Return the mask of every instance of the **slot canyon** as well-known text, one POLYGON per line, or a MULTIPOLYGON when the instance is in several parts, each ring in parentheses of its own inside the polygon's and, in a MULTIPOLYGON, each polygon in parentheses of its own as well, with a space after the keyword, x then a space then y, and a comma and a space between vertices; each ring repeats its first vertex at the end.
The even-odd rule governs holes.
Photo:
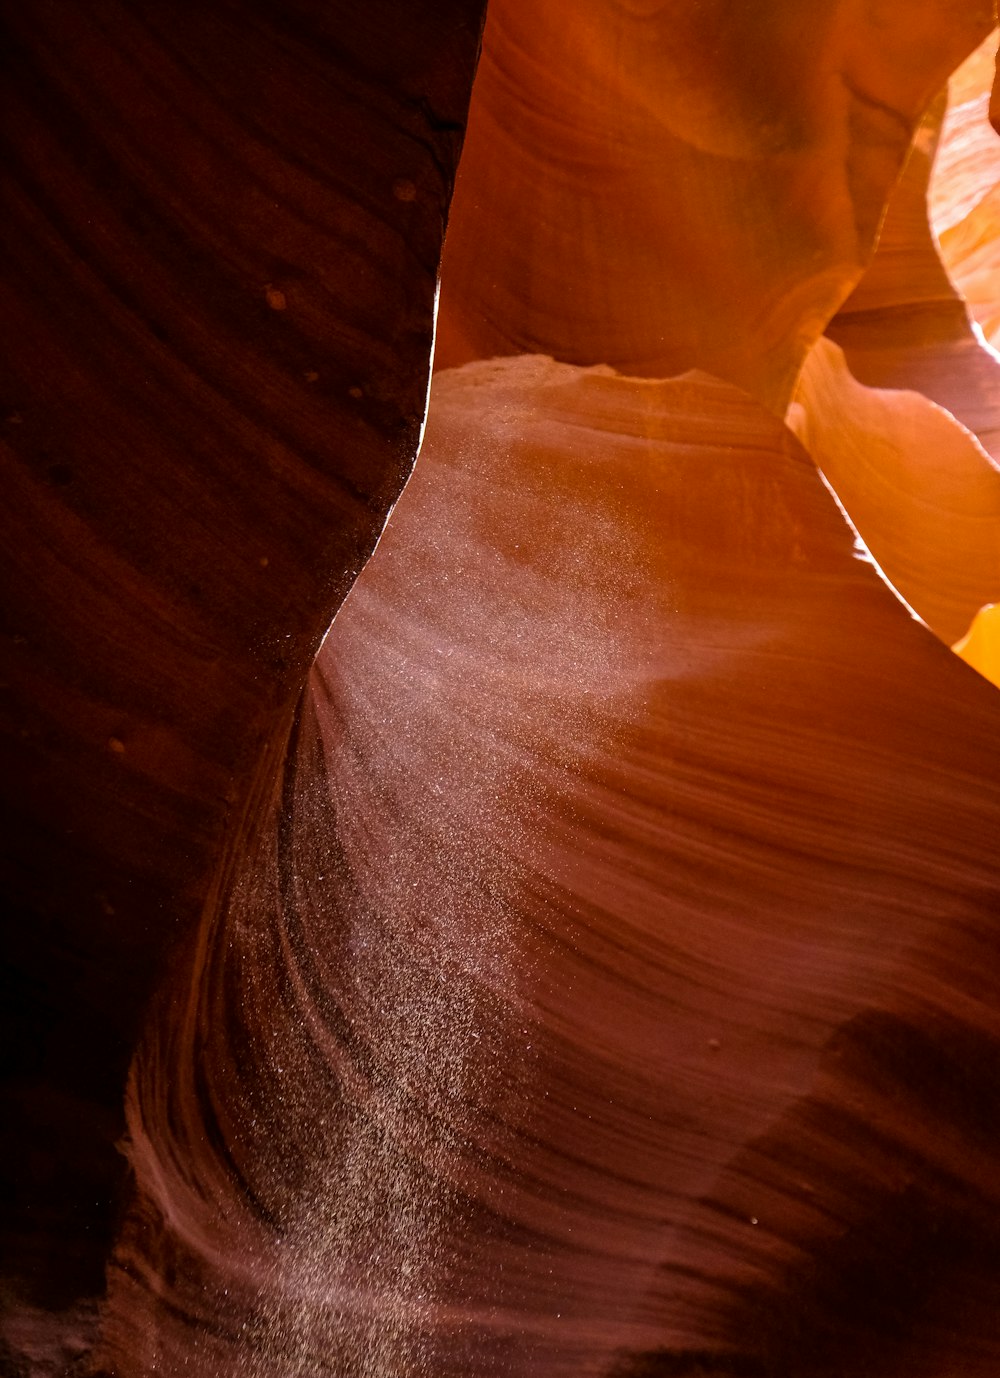
POLYGON ((1000 1372, 1000 328, 1000 110, 996 4, 972 0, 213 0, 12 1, 1 6, 0 435, 2 446, 4 942, 0 1375, 39 1378, 992 1378, 1000 1372))

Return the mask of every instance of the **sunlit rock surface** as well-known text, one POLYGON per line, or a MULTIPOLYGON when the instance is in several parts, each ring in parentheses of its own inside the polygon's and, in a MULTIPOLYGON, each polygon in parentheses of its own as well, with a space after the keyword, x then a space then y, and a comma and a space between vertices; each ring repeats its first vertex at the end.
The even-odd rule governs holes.
POLYGON ((960 261, 947 249, 948 234, 999 181, 997 137, 987 118, 997 38, 993 34, 958 71, 947 89, 931 106, 917 132, 899 180, 889 200, 874 259, 825 332, 843 349, 851 372, 862 383, 877 387, 919 391, 944 407, 974 433, 995 458, 1000 452, 1000 363, 977 332, 974 302, 966 303, 960 261))
POLYGON ((989 39, 958 71, 949 84, 948 108, 941 134, 941 144, 929 193, 930 218, 947 271, 988 341, 996 346, 1000 332, 1000 143, 990 125, 991 93, 995 77, 995 43, 989 39))
POLYGON ((557 1375, 938 1373, 961 1352, 964 1374, 993 1373, 1000 1350, 1000 1211, 995 1189, 1000 1041, 997 976, 1000 697, 898 603, 859 548, 810 459, 783 425, 734 387, 698 375, 654 383, 527 357, 438 375, 422 458, 374 557, 336 620, 310 679, 275 811, 280 825, 236 879, 227 908, 202 937, 196 994, 168 1006, 135 1071, 130 1118, 141 1208, 126 1230, 113 1270, 105 1359, 113 1372, 557 1375))
POLYGON ((967 633, 952 647, 960 656, 994 684, 1000 687, 1000 605, 991 602, 978 611, 967 633))
POLYGON ((898 0, 868 6, 836 0, 761 8, 710 0, 669 10, 659 4, 590 0, 569 21, 561 0, 492 0, 444 260, 437 360, 444 367, 495 355, 541 352, 576 364, 606 363, 633 374, 660 378, 696 366, 743 386, 780 415, 805 353, 858 281, 871 257, 887 201, 929 104, 954 70, 997 22, 993 5, 929 1, 918 10, 898 0))
POLYGON ((961 638, 981 606, 1000 598, 1000 469, 974 436, 943 408, 916 392, 866 388, 852 377, 837 346, 823 339, 809 356, 800 379, 790 419, 893 587, 946 643, 961 638))

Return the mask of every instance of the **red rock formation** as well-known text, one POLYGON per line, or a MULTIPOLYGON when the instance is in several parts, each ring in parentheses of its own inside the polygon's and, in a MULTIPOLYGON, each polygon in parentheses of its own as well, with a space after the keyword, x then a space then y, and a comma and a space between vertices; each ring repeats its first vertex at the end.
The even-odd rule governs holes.
MULTIPOLYGON (((424 409, 438 255, 479 37, 482 3, 449 0, 426 11, 390 0, 132 6, 112 0, 47 0, 3 6, 2 355, 3 528, 0 557, 5 622, 3 747, 5 958, 0 1304, 8 1346, 64 1371, 72 1356, 44 1316, 99 1292, 125 1164, 118 1150, 126 1072, 152 990, 185 952, 226 842, 238 851, 261 779, 281 751, 304 676, 335 609, 373 544, 412 462, 424 409)), ((84 1345, 71 1318, 65 1343, 84 1345)))
POLYGON ((949 104, 929 198, 931 222, 950 276, 988 340, 995 345, 998 333, 997 277, 998 257, 997 184, 1000 180, 1000 149, 989 122, 991 91, 996 77, 994 44, 989 41, 973 54, 949 83, 949 104))
MULTIPOLYGON (((845 353, 823 341, 812 352, 799 379, 793 422, 890 581, 915 610, 949 643, 962 638, 979 608, 1000 598, 1000 477, 996 461, 1000 420, 1000 370, 955 283, 968 290, 983 279, 966 265, 947 236, 963 233, 988 200, 998 174, 998 141, 987 120, 995 41, 992 36, 962 67, 949 85, 948 110, 939 99, 923 124, 889 204, 874 261, 827 331, 845 353)), ((986 618, 977 629, 977 669, 988 663, 986 618)))
POLYGON ((792 424, 839 497, 878 564, 895 589, 944 641, 950 644, 962 637, 981 606, 1000 598, 1000 470, 975 437, 952 414, 920 394, 909 391, 867 389, 852 377, 837 346, 823 339, 809 357, 797 390, 792 424))
POLYGON ((738 383, 781 414, 807 349, 848 295, 870 259, 882 214, 921 118, 950 73, 995 24, 993 5, 928 0, 920 9, 892 0, 869 6, 845 0, 735 8, 721 0, 668 8, 646 0, 592 0, 569 16, 561 0, 493 0, 445 261, 437 359, 443 367, 497 354, 540 352, 581 365, 603 362, 640 376, 665 376, 695 365, 738 383))
MULTIPOLYGON (((523 358, 438 375, 422 459, 377 551, 334 624, 311 679, 270 837, 205 940, 187 1010, 166 1010, 155 1054, 140 1061, 132 1098, 134 1162, 146 1199, 119 1252, 106 1352, 113 1371, 383 1374, 935 1373, 954 1358, 955 1297, 996 1286, 1000 1215, 993 1186, 1000 1023, 995 996, 1000 707, 995 691, 910 617, 864 559, 809 458, 779 421, 730 385, 696 375, 665 384, 523 358)), ((973 1298, 962 1304, 968 1373, 991 1373, 999 1337, 994 1313, 973 1298)))
POLYGON ((941 405, 978 436, 995 458, 1000 452, 1000 413, 997 362, 975 335, 966 303, 946 270, 932 221, 944 228, 968 209, 965 201, 988 178, 991 162, 984 150, 998 144, 987 118, 988 86, 970 99, 969 81, 984 81, 981 49, 963 67, 946 117, 944 94, 929 111, 910 150, 903 172, 888 205, 875 257, 855 289, 825 332, 843 349, 851 371, 860 382, 873 387, 917 390, 941 405), (970 165, 962 161, 959 151, 972 143, 970 165), (943 155, 944 165, 931 181, 938 155, 943 155), (929 186, 933 190, 932 207, 928 205, 929 186))
MULTIPOLYGON (((410 430, 393 449, 391 398, 413 399, 473 30, 421 29, 390 5, 332 27, 310 9, 249 14, 234 74, 225 49, 235 11, 199 17, 183 47, 159 24, 148 101, 116 54, 145 55, 150 23, 129 16, 64 52, 55 5, 21 21, 53 82, 65 82, 111 150, 138 158, 166 241, 192 242, 227 274, 253 250, 301 265, 261 275, 259 309, 299 333, 270 343, 236 331, 237 358, 211 352, 228 334, 227 296, 185 297, 162 345, 212 393, 181 427, 156 391, 153 423, 125 345, 75 369, 102 398, 102 450, 122 417, 165 466, 166 496, 147 468, 86 513, 100 537, 79 607, 51 572, 30 607, 62 627, 92 679, 122 647, 126 703, 144 730, 102 728, 103 749, 176 799, 178 852, 140 874, 179 929, 176 943, 137 932, 131 966, 109 915, 109 973, 140 973, 114 1027, 124 1050, 167 950, 172 956, 129 1079, 127 1156, 135 1178, 111 1261, 96 1365, 102 1374, 309 1375, 823 1375, 993 1374, 997 1355, 996 1062, 1000 699, 893 597, 813 463, 845 448, 814 372, 801 396, 809 456, 782 420, 804 357, 865 269, 887 201, 929 100, 996 18, 978 1, 666 6, 639 0, 495 0, 446 257, 438 374, 421 465, 290 709, 310 656, 405 469, 410 430), (292 348, 324 339, 311 289, 337 281, 339 392, 323 415, 293 409, 282 371, 292 358, 308 391, 324 374, 292 348), (337 88, 340 151, 316 189, 298 142, 337 88), (200 161, 177 172, 153 112, 168 73, 200 161), (207 723, 219 735, 231 814, 182 754, 207 723), (222 645, 209 686, 157 640, 160 627, 222 645), (94 588, 147 589, 158 597, 129 603, 93 652, 94 588), (345 372, 359 339, 387 407, 351 429, 348 405, 372 400, 345 372), (212 564, 225 576, 204 627, 180 574, 212 564), (349 506, 315 453, 330 424, 359 497, 349 506), (270 602, 250 556, 267 532, 284 554, 270 602), (266 137, 240 104, 249 73, 265 84, 266 137), (213 172, 246 200, 246 240, 223 209, 213 172), (226 431, 192 473, 183 449, 214 426, 226 431), (287 626, 290 653, 256 658, 257 640, 287 626), (125 92, 141 101, 135 150, 120 117, 125 92), (423 173, 387 172, 402 148, 418 149, 423 173), (271 227, 269 187, 296 224, 271 227), (393 321, 418 323, 400 346, 393 321)), ((992 498, 994 468, 958 423, 943 418, 964 467, 955 521, 920 565, 891 526, 901 491, 919 509, 906 445, 871 516, 945 636, 992 579, 993 533, 971 542, 970 481, 992 498)), ((92 855, 139 865, 171 816, 148 781, 122 797, 67 747, 92 855), (102 790, 129 807, 100 813, 102 790)), ((68 274, 82 298, 98 263, 108 319, 117 320, 123 248, 100 216, 68 274)), ((169 295, 145 261, 126 283, 152 322, 169 295)), ((36 759, 39 821, 56 817, 51 737, 36 759)), ((872 498, 871 453, 854 435, 856 501, 872 498)), ((55 650, 22 695, 57 702, 55 650)), ((63 570, 76 537, 47 496, 63 570)), ((897 402, 862 394, 879 427, 897 402)))

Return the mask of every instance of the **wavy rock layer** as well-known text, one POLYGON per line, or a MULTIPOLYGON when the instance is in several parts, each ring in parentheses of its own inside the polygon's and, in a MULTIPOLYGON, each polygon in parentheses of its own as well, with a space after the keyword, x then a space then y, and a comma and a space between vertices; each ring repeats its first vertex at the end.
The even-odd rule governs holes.
POLYGON ((632 374, 662 378, 696 366, 736 383, 782 414, 804 355, 857 282, 871 257, 885 207, 927 107, 953 70, 996 24, 993 5, 931 1, 918 9, 899 0, 868 6, 844 0, 761 9, 711 0, 677 6, 593 0, 570 14, 563 0, 491 0, 482 61, 444 259, 438 357, 442 367, 493 356, 538 352, 578 364, 606 363, 632 374))
POLYGON ((982 605, 1000 600, 1000 469, 978 442, 950 413, 916 392, 865 388, 852 377, 837 346, 823 339, 808 358, 797 389, 794 428, 838 496, 871 553, 894 588, 947 644, 962 637, 982 605))
POLYGON ((1000 699, 899 604, 860 551, 812 463, 783 425, 733 387, 696 375, 661 384, 523 358, 438 376, 422 460, 375 554, 334 624, 312 674, 273 820, 197 953, 198 988, 167 1008, 134 1073, 131 1119, 139 1197, 113 1270, 104 1359, 114 1373, 530 1375, 873 1375, 994 1374, 1000 1356, 997 957, 1000 699))
POLYGON ((998 141, 987 117, 996 41, 995 33, 964 63, 940 98, 932 104, 915 138, 898 183, 889 200, 874 259, 825 332, 844 352, 852 374, 870 387, 916 390, 944 407, 975 434, 995 458, 1000 454, 1000 370, 996 356, 984 348, 973 324, 960 263, 945 245, 948 233, 996 183, 998 141))
MULTIPOLYGON (((121 1084, 142 1020, 147 1032, 130 1077, 128 1155, 135 1181, 116 1244, 98 1358, 103 1374, 423 1376, 888 1375, 997 1372, 997 703, 995 692, 892 598, 805 453, 780 421, 804 356, 869 260, 884 208, 929 100, 996 19, 985 0, 661 5, 643 0, 495 0, 461 198, 448 248, 440 359, 551 353, 442 376, 420 471, 312 670, 314 651, 407 475, 423 410, 437 261, 482 5, 241 0, 189 9, 44 0, 8 9, 2 281, 7 338, 3 571, 11 614, 5 776, 15 922, 4 1043, 19 1059, 5 1104, 5 1348, 0 1367, 37 1376, 83 1369, 116 1187, 121 1084)), ((859 392, 828 348, 804 381, 805 435, 922 613, 949 640, 995 578, 994 471, 968 434, 928 403, 859 392), (929 434, 942 453, 913 469, 929 434)), ((996 373, 936 255, 924 200, 935 121, 919 136, 866 281, 834 327, 849 356, 926 391, 990 446, 997 442, 996 373)), ((942 241, 991 201, 946 199, 942 241)), ((980 300, 989 215, 965 256, 980 300)))

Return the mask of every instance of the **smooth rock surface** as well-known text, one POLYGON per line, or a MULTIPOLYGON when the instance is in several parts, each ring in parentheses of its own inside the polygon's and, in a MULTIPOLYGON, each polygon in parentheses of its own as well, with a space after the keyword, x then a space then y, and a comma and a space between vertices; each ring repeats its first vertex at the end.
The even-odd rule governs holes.
POLYGON ((337 618, 311 675, 273 820, 200 944, 195 985, 181 981, 136 1067, 129 1113, 139 1197, 113 1270, 103 1357, 114 1373, 540 1375, 912 1375, 993 1373, 1000 1350, 997 1191, 997 959, 1000 697, 900 605, 860 550, 812 462, 784 426, 734 387, 699 375, 656 383, 524 357, 437 375, 423 456, 376 552, 337 618))
POLYGON ((869 265, 888 200, 928 107, 953 71, 996 25, 995 8, 977 1, 927 0, 917 10, 904 0, 829 0, 735 7, 721 0, 672 7, 630 0, 590 0, 569 18, 565 0, 491 0, 467 143, 445 250, 437 361, 442 368, 490 356, 538 352, 580 365, 606 363, 636 376, 665 377, 695 366, 740 385, 782 416, 803 358, 869 265))
POLYGON ((791 418, 794 429, 828 480, 887 579, 914 611, 948 644, 958 641, 982 606, 1000 599, 1000 468, 975 437, 951 413, 917 392, 866 388, 852 376, 838 347, 825 338, 811 352, 798 383, 791 418))
POLYGON ((950 234, 961 231, 965 218, 996 183, 998 139, 987 118, 997 39, 995 33, 969 57, 925 115, 887 206, 874 257, 860 281, 826 329, 826 335, 840 347, 855 378, 870 387, 918 391, 945 408, 976 435, 995 459, 1000 453, 1000 368, 995 352, 983 347, 983 335, 976 333, 976 301, 964 299, 966 283, 960 258, 948 248, 950 234))

